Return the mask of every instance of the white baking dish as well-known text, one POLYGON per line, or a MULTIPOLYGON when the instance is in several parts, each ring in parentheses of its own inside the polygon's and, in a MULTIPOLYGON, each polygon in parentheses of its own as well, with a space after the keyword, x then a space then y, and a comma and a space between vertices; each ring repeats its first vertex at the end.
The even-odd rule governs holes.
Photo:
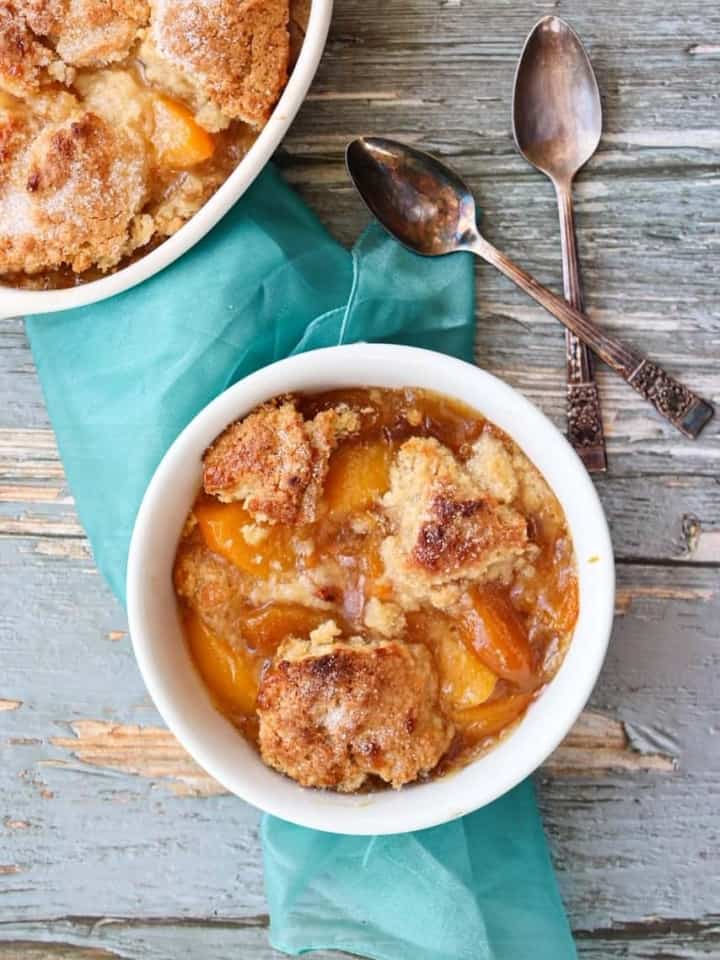
POLYGON ((135 654, 149 692, 169 728, 200 765, 229 790, 263 810, 300 825, 337 833, 382 834, 418 830, 456 818, 495 800, 533 772, 566 736, 586 703, 600 671, 610 636, 614 607, 614 561, 608 527, 597 493, 581 461, 553 424, 519 392, 479 368, 438 353, 398 345, 356 344, 312 351, 271 364, 232 386, 203 409, 178 437, 161 462, 147 490, 136 521, 129 554, 127 586, 128 617, 135 654), (231 723, 215 709, 190 658, 184 639, 172 582, 173 561, 184 522, 201 483, 203 451, 227 425, 262 402, 281 393, 325 390, 370 385, 393 388, 412 385, 435 390, 466 402, 508 433, 542 472, 564 508, 577 556, 580 610, 572 641, 559 671, 514 730, 493 749, 451 776, 394 790, 356 795, 308 789, 270 769, 231 723))
POLYGON ((128 289, 156 273, 174 261, 202 238, 223 216, 246 190, 262 170, 283 138, 303 102, 317 69, 325 46, 334 0, 312 0, 307 30, 299 57, 283 93, 270 119, 245 157, 221 187, 187 223, 159 246, 138 261, 100 279, 69 289, 45 291, 23 290, 0 284, 0 319, 16 316, 59 311, 99 301, 128 289))

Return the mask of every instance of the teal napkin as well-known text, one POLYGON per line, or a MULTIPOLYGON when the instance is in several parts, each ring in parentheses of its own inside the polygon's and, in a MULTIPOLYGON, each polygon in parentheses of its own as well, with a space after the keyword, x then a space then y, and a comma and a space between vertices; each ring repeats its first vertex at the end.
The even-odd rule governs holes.
MULTIPOLYGON (((68 480, 98 566, 119 598, 124 599, 126 559, 133 522, 146 485, 166 449, 190 419, 218 393, 252 371, 289 354, 361 339, 418 345, 473 359, 473 276, 469 254, 431 261, 412 256, 376 227, 369 228, 350 253, 337 245, 273 169, 269 167, 222 222, 187 255, 145 283, 104 303, 27 320, 27 331, 68 480)), ((265 816, 262 829, 272 945, 290 954, 335 947, 378 960, 567 960, 576 956, 554 877, 530 782, 477 813, 435 829, 388 837, 358 838, 315 832, 265 816)))

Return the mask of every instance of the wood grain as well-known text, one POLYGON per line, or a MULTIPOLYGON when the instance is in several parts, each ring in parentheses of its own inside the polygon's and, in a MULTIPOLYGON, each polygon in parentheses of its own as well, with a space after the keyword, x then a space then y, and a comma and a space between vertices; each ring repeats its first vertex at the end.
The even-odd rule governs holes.
MULTIPOLYGON (((20 321, 6 321, 0 332, 0 960, 159 960, 180 955, 267 960, 280 956, 268 947, 256 812, 216 788, 164 731, 134 664, 123 614, 96 573, 62 470, 20 321)), ((379 133, 419 143, 448 157, 478 193, 486 236, 547 284, 561 290, 559 234, 552 188, 517 156, 512 142, 509 109, 514 63, 529 27, 546 12, 567 16, 588 44, 604 95, 605 133, 599 152, 576 185, 578 239, 586 296, 592 317, 711 399, 719 402, 720 148, 720 15, 715 5, 691 0, 632 2, 628 0, 397 0, 393 3, 338 2, 328 47, 316 82, 276 161, 340 241, 352 243, 368 220, 344 173, 342 147, 355 134, 379 133)), ((617 617, 608 659, 587 713, 538 776, 539 796, 564 897, 583 960, 697 960, 720 956, 716 842, 720 813, 720 705, 716 680, 720 666, 720 422, 713 423, 694 444, 674 435, 623 382, 598 369, 611 471, 596 484, 611 523, 618 562, 617 617)), ((477 361, 533 399, 560 426, 564 416, 563 332, 555 322, 488 268, 477 268, 477 361)))

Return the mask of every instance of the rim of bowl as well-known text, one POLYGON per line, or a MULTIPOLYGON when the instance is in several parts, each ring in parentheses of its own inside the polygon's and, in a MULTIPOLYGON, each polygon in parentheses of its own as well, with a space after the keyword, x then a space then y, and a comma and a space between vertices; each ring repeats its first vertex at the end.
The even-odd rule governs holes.
POLYGON ((177 231, 158 246, 135 262, 104 277, 73 288, 43 291, 21 289, 0 283, 0 319, 30 314, 55 312, 98 302, 129 289, 165 268, 198 242, 226 214, 262 171, 286 133, 304 101, 319 65, 325 46, 333 8, 333 0, 311 0, 310 18, 300 54, 286 85, 268 121, 238 166, 200 209, 177 231))
MULTIPOLYGON (((272 363, 231 386, 202 409, 171 445, 152 477, 137 515, 128 558, 127 606, 131 637, 137 662, 150 695, 169 728, 194 759, 226 789, 265 812, 305 827, 331 832, 364 835, 407 832, 432 827, 468 814, 502 796, 536 770, 563 740, 587 703, 604 662, 614 617, 615 577, 612 545, 605 515, 594 485, 577 454, 549 419, 521 393, 479 367, 434 351, 396 345, 362 343, 318 349, 272 363), (347 795, 308 789, 269 769, 236 729, 211 704, 206 691, 203 714, 208 707, 220 721, 214 732, 236 746, 230 757, 218 756, 217 742, 193 725, 188 705, 182 706, 168 688, 172 682, 159 667, 158 640, 146 626, 146 604, 156 598, 158 583, 149 583, 145 575, 157 542, 152 523, 183 468, 194 471, 191 487, 198 492, 201 452, 225 426, 261 402, 283 392, 323 390, 361 384, 360 379, 341 373, 344 357, 363 372, 364 386, 423 386, 462 400, 485 416, 484 403, 507 413, 487 415, 491 423, 512 415, 514 423, 522 423, 521 431, 498 423, 541 470, 561 502, 576 548, 581 599, 579 620, 560 669, 514 729, 492 749, 446 777, 373 794, 347 795), (577 545, 590 529, 593 554, 578 558, 577 545), (247 776, 240 743, 256 758, 247 776), (253 781, 259 765, 265 770, 260 786, 253 781), (546 724, 532 723, 533 714, 545 714, 546 724), (468 399, 471 379, 476 399, 468 399)), ((164 575, 168 586, 177 541, 173 539, 170 564, 164 575)), ((196 673, 193 686, 205 690, 196 673)), ((178 535, 186 514, 183 510, 178 535)))

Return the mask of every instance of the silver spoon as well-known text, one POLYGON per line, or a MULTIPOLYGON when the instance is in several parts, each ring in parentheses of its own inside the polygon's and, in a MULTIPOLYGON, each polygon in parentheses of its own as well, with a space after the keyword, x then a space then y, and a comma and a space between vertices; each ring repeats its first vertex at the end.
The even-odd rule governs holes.
MULTIPOLYGON (((555 187, 560 217, 564 289, 565 299, 579 311, 585 312, 574 224, 572 184, 576 174, 590 159, 599 145, 602 127, 602 108, 597 81, 587 53, 575 32, 560 17, 548 16, 539 21, 528 36, 516 70, 513 100, 513 132, 518 149, 527 161, 549 177, 555 187)), ((572 332, 566 330, 568 438, 590 472, 603 472, 607 467, 600 401, 589 350, 572 332)))
POLYGON ((393 236, 411 250, 425 256, 437 256, 462 251, 470 251, 497 268, 573 332, 680 431, 694 439, 713 415, 714 407, 671 377, 657 365, 602 331, 585 315, 543 286, 480 235, 477 225, 474 199, 468 187, 454 171, 430 155, 397 142, 383 138, 367 137, 351 141, 346 152, 347 169, 357 189, 371 212, 393 236))

